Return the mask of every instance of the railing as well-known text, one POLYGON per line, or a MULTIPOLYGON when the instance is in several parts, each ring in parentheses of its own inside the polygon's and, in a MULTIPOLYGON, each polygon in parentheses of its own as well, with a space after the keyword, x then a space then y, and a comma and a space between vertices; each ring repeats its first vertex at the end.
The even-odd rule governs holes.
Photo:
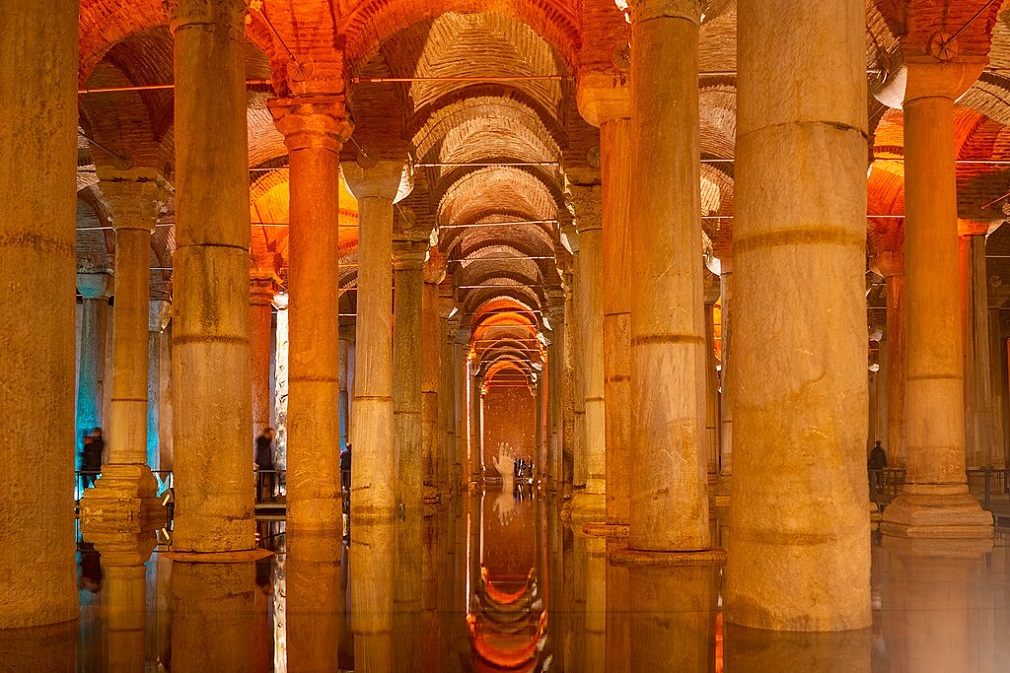
MULTIPOLYGON (((975 497, 979 498, 984 509, 992 511, 996 510, 1004 516, 1010 516, 1010 470, 987 468, 968 468, 966 474, 969 490, 975 497)), ((869 470, 869 478, 871 499, 880 504, 887 504, 902 491, 906 478, 906 471, 902 468, 887 468, 880 470, 869 470)))

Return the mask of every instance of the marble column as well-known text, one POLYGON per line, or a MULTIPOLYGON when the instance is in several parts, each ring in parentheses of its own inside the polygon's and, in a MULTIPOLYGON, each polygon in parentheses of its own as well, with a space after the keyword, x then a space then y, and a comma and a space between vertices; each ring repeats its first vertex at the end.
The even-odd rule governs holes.
POLYGON ((579 296, 577 317, 581 342, 577 363, 581 370, 584 419, 582 452, 585 458, 586 478, 584 490, 576 491, 573 506, 576 514, 583 519, 603 520, 606 515, 606 426, 604 352, 602 187, 571 187, 575 204, 575 222, 579 236, 577 292, 579 296))
POLYGON ((393 398, 394 432, 393 441, 399 478, 398 500, 412 508, 419 507, 423 499, 434 497, 434 457, 431 442, 434 429, 429 418, 423 416, 423 401, 422 380, 428 346, 425 340, 424 281, 425 243, 398 240, 394 245, 393 256, 394 283, 393 358, 393 398))
POLYGON ((864 280, 866 233, 866 82, 862 51, 865 37, 865 9, 859 0, 835 0, 813 4, 743 0, 738 4, 739 98, 733 261, 733 357, 734 469, 731 497, 726 591, 727 619, 741 625, 777 630, 828 631, 862 628, 870 624, 869 584, 870 545, 865 454, 867 423, 867 341, 864 280))
POLYGON ((990 339, 986 253, 985 249, 987 223, 963 222, 958 224, 962 234, 959 238, 961 261, 961 281, 964 340, 964 376, 966 447, 966 466, 973 468, 993 467, 993 458, 1000 445, 997 441, 990 370, 990 339))
POLYGON ((579 111, 586 120, 600 129, 602 204, 602 285, 606 468, 606 521, 610 524, 627 524, 629 517, 628 483, 629 475, 631 418, 630 383, 630 328, 631 288, 627 279, 631 277, 630 196, 631 190, 630 115, 628 86, 589 87, 580 82, 578 94, 579 111))
POLYGON ((244 24, 246 5, 242 0, 179 0, 171 26, 175 44, 176 250, 174 254, 173 340, 174 474, 176 503, 173 550, 204 553, 250 550, 255 547, 254 492, 250 461, 251 401, 249 338, 249 248, 250 244, 244 24))
POLYGON ((732 259, 724 257, 721 261, 720 288, 720 301, 722 324, 722 350, 720 383, 719 418, 720 422, 719 435, 720 439, 719 452, 720 493, 717 493, 717 500, 721 494, 725 498, 728 492, 727 484, 733 473, 733 407, 730 381, 733 374, 732 348, 733 316, 734 307, 732 290, 733 286, 732 259))
POLYGON ((0 157, 0 267, 5 278, 0 284, 0 330, 4 362, 0 377, 0 435, 5 439, 0 454, 0 470, 6 486, 0 490, 0 571, 5 581, 0 597, 0 630, 66 622, 78 616, 74 561, 74 484, 75 258, 75 209, 78 106, 75 91, 77 79, 77 1, 69 0, 5 4, 0 50, 0 134, 5 143, 0 157))
POLYGON ((104 196, 109 205, 115 232, 115 317, 112 333, 113 357, 111 415, 108 421, 108 455, 96 486, 82 494, 80 506, 80 524, 84 532, 111 527, 118 530, 125 526, 151 531, 164 521, 164 512, 157 497, 157 483, 148 464, 148 329, 150 313, 150 271, 151 237, 167 193, 160 177, 153 175, 105 177, 100 184, 104 196))
POLYGON ((906 359, 905 336, 905 282, 903 257, 893 256, 888 263, 881 265, 878 257, 878 266, 884 274, 886 286, 887 387, 886 391, 887 420, 886 449, 889 467, 906 467, 905 432, 905 371, 906 359))
POLYGON ((420 391, 423 463, 425 472, 424 493, 426 502, 434 502, 442 488, 441 475, 445 467, 443 451, 445 440, 439 425, 440 412, 439 408, 440 400, 439 394, 444 344, 440 329, 440 305, 438 285, 445 276, 446 256, 433 250, 430 258, 423 268, 423 287, 420 299, 420 337, 417 341, 420 391))
POLYGON ((986 62, 982 60, 936 64, 931 57, 906 62, 907 76, 902 98, 904 118, 906 222, 904 239, 906 311, 906 344, 905 408, 907 467, 904 491, 885 509, 881 529, 885 534, 901 537, 962 538, 987 538, 993 535, 992 518, 968 492, 965 468, 965 419, 963 377, 963 330, 960 304, 954 113, 954 101, 976 80, 986 62))
POLYGON ((339 457, 340 426, 339 325, 339 218, 340 150, 353 129, 346 111, 343 93, 330 95, 271 100, 269 104, 277 129, 283 134, 289 154, 290 204, 288 293, 289 303, 289 387, 286 460, 287 522, 289 530, 340 533, 342 526, 339 457))
POLYGON ((77 288, 82 297, 82 313, 80 347, 80 363, 77 390, 76 419, 76 437, 75 446, 79 451, 82 447, 83 436, 90 433, 94 428, 103 426, 102 403, 104 397, 106 328, 108 313, 108 301, 113 285, 112 275, 105 273, 78 273, 77 278, 77 288))
POLYGON ((171 469, 162 463, 162 456, 170 447, 162 447, 162 424, 167 421, 162 414, 163 403, 162 390, 167 382, 162 380, 162 371, 163 367, 162 356, 166 349, 166 337, 165 332, 171 317, 171 304, 168 300, 154 299, 149 302, 148 321, 148 365, 147 388, 148 403, 147 414, 147 461, 153 470, 171 469))
POLYGON ((273 344, 273 300, 276 290, 274 279, 254 272, 250 280, 250 327, 251 381, 253 436, 258 437, 270 425, 271 411, 270 369, 273 344))
POLYGON ((561 288, 552 288, 547 291, 548 303, 547 310, 553 330, 548 347, 548 440, 545 460, 542 469, 549 491, 561 491, 565 484, 570 490, 575 458, 575 446, 574 369, 568 365, 574 363, 574 358, 566 359, 566 340, 574 334, 574 330, 566 335, 565 295, 561 288))
POLYGON ((455 299, 452 294, 452 281, 445 282, 446 278, 443 273, 443 282, 439 283, 437 334, 438 344, 437 351, 438 357, 437 368, 433 373, 436 378, 436 393, 438 424, 437 436, 440 459, 438 464, 437 481, 439 491, 445 493, 450 492, 458 481, 455 475, 458 459, 456 451, 455 426, 454 382, 456 369, 453 363, 454 339, 452 335, 456 331, 450 327, 449 316, 455 307, 455 299))
POLYGON ((349 162, 343 164, 344 177, 359 205, 359 265, 356 328, 355 379, 353 409, 353 424, 355 440, 352 477, 353 521, 391 521, 396 505, 396 480, 389 477, 398 473, 394 448, 392 314, 392 271, 393 204, 404 172, 403 161, 382 160, 368 167, 349 162))
POLYGON ((346 448, 349 442, 349 410, 348 399, 349 395, 348 378, 350 351, 350 340, 342 337, 339 343, 340 395, 340 427, 341 431, 340 440, 340 446, 342 450, 346 448))
MULTIPOLYGON (((472 488, 480 488, 483 483, 483 458, 481 420, 481 390, 484 378, 478 374, 476 360, 472 353, 467 359, 468 374, 467 375, 469 395, 468 411, 469 427, 469 469, 470 477, 469 482, 472 488)), ((543 471, 543 464, 539 467, 543 471)))
POLYGON ((692 0, 639 0, 632 2, 631 73, 631 156, 635 179, 631 184, 631 248, 633 256, 631 322, 631 387, 632 419, 629 545, 635 549, 659 551, 698 551, 710 547, 704 441, 704 317, 702 299, 702 242, 699 149, 698 32, 703 3, 692 0))

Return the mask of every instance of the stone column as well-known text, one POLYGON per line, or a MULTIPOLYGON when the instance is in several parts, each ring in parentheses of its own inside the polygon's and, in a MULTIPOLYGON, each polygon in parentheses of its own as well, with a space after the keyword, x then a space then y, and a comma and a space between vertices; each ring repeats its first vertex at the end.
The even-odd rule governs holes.
POLYGON ((422 439, 425 475, 425 501, 433 502, 441 488, 440 477, 444 467, 445 456, 443 455, 444 437, 439 425, 439 386, 442 373, 442 353, 444 341, 441 337, 440 316, 439 284, 445 276, 446 256, 434 250, 423 270, 423 287, 420 304, 420 337, 417 341, 421 403, 422 439))
POLYGON ((148 365, 147 388, 148 393, 147 424, 147 462, 153 470, 171 469, 162 465, 163 448, 161 444, 161 427, 165 420, 162 416, 162 389, 164 385, 162 378, 162 354, 165 350, 165 332, 171 317, 171 302, 164 300, 151 300, 149 304, 148 319, 148 365))
POLYGON ((447 282, 443 273, 443 280, 438 287, 438 351, 439 358, 438 367, 435 372, 437 389, 436 393, 438 417, 438 437, 441 460, 438 466, 437 480, 439 491, 448 493, 459 480, 455 478, 458 456, 456 451, 455 422, 455 367, 453 363, 455 329, 451 327, 449 316, 455 307, 455 299, 452 294, 452 284, 451 279, 447 282))
MULTIPOLYGON (((103 387, 105 376, 105 329, 108 311, 108 299, 112 289, 112 276, 105 273, 78 273, 77 278, 77 288, 83 297, 80 348, 80 364, 77 391, 75 448, 82 449, 83 435, 89 433, 96 427, 103 427, 102 413, 103 387)), ((79 470, 79 462, 75 462, 79 470)))
POLYGON ((582 395, 584 402, 583 454, 585 458, 586 478, 584 491, 576 491, 573 506, 579 518, 601 520, 606 517, 606 426, 604 358, 602 191, 601 187, 571 187, 576 209, 575 222, 579 236, 577 292, 579 312, 578 318, 581 343, 577 364, 582 372, 582 395))
POLYGON ((993 467, 993 458, 997 448, 990 369, 990 357, 987 268, 985 251, 987 224, 961 221, 960 225, 961 283, 964 338, 964 383, 966 415, 966 466, 974 468, 993 467))
MULTIPOLYGON (((338 670, 340 624, 346 606, 346 595, 341 583, 342 540, 340 535, 296 534, 287 535, 287 550, 285 567, 286 603, 287 669, 293 673, 308 673, 338 670)), ((258 637, 272 637, 272 634, 260 633, 258 637)))
POLYGON ((345 181, 359 203, 359 259, 353 423, 355 439, 352 479, 352 496, 355 506, 351 516, 357 521, 391 521, 396 504, 395 476, 397 468, 394 450, 392 314, 392 261, 393 205, 404 170, 404 162, 384 160, 367 167, 357 163, 343 163, 345 181))
POLYGON ((102 536, 97 540, 91 540, 100 554, 103 579, 100 603, 105 610, 106 643, 104 648, 107 658, 106 670, 110 673, 134 673, 145 669, 146 653, 147 599, 147 569, 145 565, 156 545, 155 536, 148 534, 115 533, 102 536))
POLYGON ((905 280, 903 259, 895 259, 894 263, 881 267, 885 274, 886 289, 887 375, 887 432, 885 449, 887 453, 888 465, 892 467, 906 467, 905 432, 905 370, 906 360, 905 337, 905 280))
POLYGON ((630 328, 631 288, 628 280, 631 276, 630 215, 631 172, 629 91, 627 86, 591 87, 580 81, 578 96, 579 108, 583 118, 600 128, 602 203, 602 235, 604 388, 606 429, 606 521, 610 524, 627 524, 629 516, 628 486, 630 455, 631 413, 630 390, 630 328))
POLYGON ((339 533, 342 529, 339 459, 340 426, 339 405, 339 218, 340 150, 353 129, 345 110, 343 93, 325 96, 296 97, 269 101, 271 113, 289 151, 290 205, 288 293, 289 301, 289 389, 286 456, 287 522, 290 530, 339 533))
POLYGON ((886 534, 900 537, 983 538, 992 537, 992 518, 968 492, 965 468, 965 421, 963 375, 963 332, 960 309, 954 115, 954 101, 976 80, 985 62, 940 64, 925 56, 922 62, 906 62, 907 82, 903 95, 905 150, 906 220, 904 245, 907 306, 905 415, 907 460, 906 482, 902 494, 885 509, 881 530, 886 534))
POLYGON ((341 425, 340 446, 342 450, 349 444, 349 433, 348 378, 350 354, 350 340, 342 336, 339 343, 340 395, 340 421, 341 425))
POLYGON ((250 243, 246 107, 244 18, 246 5, 242 0, 180 0, 171 26, 175 41, 176 250, 174 255, 173 378, 175 489, 176 502, 173 550, 191 552, 231 552, 255 548, 254 491, 250 460, 251 398, 249 339, 249 247, 250 243))
POLYGON ((732 262, 731 258, 722 258, 721 263, 720 288, 720 300, 722 323, 722 352, 720 386, 721 390, 719 412, 720 426, 719 430, 720 442, 720 455, 719 466, 721 486, 719 495, 726 497, 727 489, 723 487, 732 475, 733 439, 733 407, 730 381, 733 374, 732 348, 733 316, 733 285, 732 262))
POLYGON ((5 581, 0 597, 0 630, 60 623, 78 616, 74 561, 74 486, 75 257, 75 179, 77 148, 77 1, 69 0, 5 4, 0 50, 0 132, 5 148, 0 154, 0 270, 0 331, 4 363, 0 375, 0 434, 5 441, 0 453, 0 470, 6 486, 0 490, 0 569, 5 581))
POLYGON ((548 400, 547 404, 548 418, 548 439, 546 455, 541 468, 549 490, 559 490, 571 476, 575 459, 575 431, 574 386, 571 381, 575 370, 566 367, 566 333, 565 313, 564 309, 565 297, 563 289, 547 289, 548 304, 547 310, 553 331, 548 349, 548 400))
POLYGON ((250 280, 250 345, 251 361, 252 428, 254 438, 259 436, 270 425, 271 409, 270 371, 273 340, 273 300, 276 290, 273 278, 254 273, 250 280))
POLYGON ((705 550, 710 546, 707 491, 705 474, 703 370, 705 341, 702 284, 698 70, 698 29, 703 3, 693 0, 637 0, 632 2, 631 75, 631 155, 635 179, 631 185, 631 247, 633 256, 631 330, 631 382, 632 424, 629 545, 635 549, 659 551, 705 550))
POLYGON ((866 232, 866 79, 862 53, 865 29, 864 6, 857 0, 834 0, 813 4, 743 0, 738 4, 739 92, 736 210, 733 247, 732 390, 734 421, 734 471, 731 497, 726 594, 728 620, 741 625, 778 630, 832 631, 869 626, 869 525, 864 444, 867 427, 867 342, 864 281, 866 232))
POLYGON ((148 331, 150 308, 150 263, 151 237, 166 194, 159 177, 152 175, 141 179, 108 179, 101 182, 103 195, 109 204, 116 236, 115 251, 115 318, 112 331, 113 357, 111 416, 108 420, 108 455, 96 487, 85 492, 80 503, 80 527, 85 533, 111 527, 151 531, 164 520, 164 512, 157 498, 157 483, 148 464, 147 447, 148 417, 148 331))
MULTIPOLYGON (((393 639, 394 616, 393 599, 395 588, 395 528, 391 521, 383 524, 363 523, 355 527, 349 550, 351 607, 351 622, 353 633, 355 667, 375 673, 391 673, 395 670, 393 662, 397 649, 393 639)), ((359 440, 360 446, 367 446, 364 435, 359 440)))
POLYGON ((425 339, 425 297, 426 289, 424 282, 425 243, 408 241, 395 241, 393 252, 394 285, 393 356, 393 382, 394 444, 399 482, 398 500, 413 508, 420 506, 422 499, 434 497, 434 456, 431 443, 434 430, 430 416, 425 418, 422 385, 425 362, 430 355, 430 342, 425 339))
POLYGON ((705 305, 705 326, 706 344, 704 378, 705 394, 705 424, 706 468, 710 485, 715 485, 718 480, 719 438, 719 421, 718 417, 719 395, 714 342, 714 306, 719 296, 719 277, 712 277, 714 287, 710 288, 706 281, 705 305))
POLYGON ((481 422, 481 390, 483 381, 476 369, 477 364, 472 352, 467 359, 468 372, 467 377, 469 388, 469 403, 468 407, 470 452, 469 461, 470 485, 479 489, 483 482, 483 460, 481 422))

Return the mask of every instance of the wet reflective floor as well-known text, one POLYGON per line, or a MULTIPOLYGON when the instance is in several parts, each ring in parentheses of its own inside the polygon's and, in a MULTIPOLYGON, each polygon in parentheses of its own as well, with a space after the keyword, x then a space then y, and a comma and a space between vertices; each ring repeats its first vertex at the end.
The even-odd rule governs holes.
POLYGON ((562 523, 553 500, 524 490, 509 494, 491 491, 432 507, 391 525, 354 528, 349 539, 288 536, 281 521, 260 521, 261 543, 277 553, 257 563, 211 564, 175 563, 161 550, 142 563, 143 547, 134 552, 122 541, 100 553, 85 543, 79 553, 80 622, 68 626, 0 634, 0 671, 237 673, 367 671, 457 671, 684 672, 993 673, 1010 671, 1010 538, 1000 530, 992 547, 943 544, 908 548, 874 540, 872 582, 873 628, 840 634, 787 634, 738 628, 722 621, 719 569, 626 568, 608 562, 608 549, 621 543, 576 534, 562 523))

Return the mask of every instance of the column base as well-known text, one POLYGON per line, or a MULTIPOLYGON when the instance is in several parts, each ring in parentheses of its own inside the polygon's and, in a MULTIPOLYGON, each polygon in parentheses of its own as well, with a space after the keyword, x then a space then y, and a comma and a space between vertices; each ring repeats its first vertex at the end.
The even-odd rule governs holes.
POLYGON ((605 493, 589 493, 582 489, 574 491, 571 502, 571 522, 576 525, 605 520, 606 516, 606 504, 605 493))
POLYGON ((725 565, 727 558, 727 550, 718 548, 689 552, 672 552, 639 550, 626 547, 612 551, 610 561, 612 565, 631 568, 640 567, 666 567, 715 566, 725 565))
POLYGON ((982 509, 977 500, 968 493, 966 486, 928 486, 909 484, 899 496, 884 510, 880 530, 884 535, 902 538, 960 539, 991 539, 993 535, 993 519, 991 513, 982 509))
POLYGON ((625 539, 629 536, 630 526, 625 523, 609 523, 597 521, 586 523, 583 527, 583 531, 587 536, 598 537, 603 537, 609 539, 625 539))
POLYGON ((145 464, 111 464, 103 467, 101 475, 94 487, 86 490, 80 499, 79 512, 80 527, 85 536, 91 539, 95 534, 148 532, 156 530, 167 523, 167 513, 157 496, 157 482, 149 466, 145 464))

